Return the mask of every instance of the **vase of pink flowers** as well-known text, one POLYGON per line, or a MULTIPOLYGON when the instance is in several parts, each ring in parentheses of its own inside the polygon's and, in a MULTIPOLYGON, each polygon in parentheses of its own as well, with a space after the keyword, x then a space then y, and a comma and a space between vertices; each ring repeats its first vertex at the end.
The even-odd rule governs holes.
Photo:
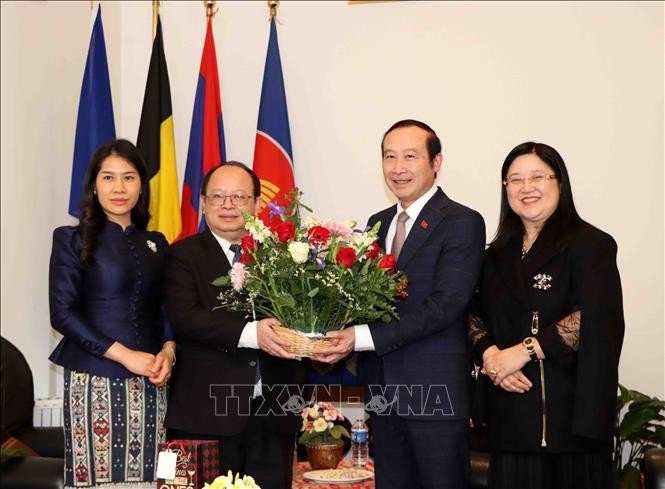
POLYGON ((302 433, 298 441, 305 446, 308 461, 313 469, 335 469, 343 457, 344 451, 344 444, 342 437, 351 437, 345 427, 337 423, 344 420, 343 414, 328 402, 319 402, 304 408, 302 413, 303 423, 301 429, 302 433))

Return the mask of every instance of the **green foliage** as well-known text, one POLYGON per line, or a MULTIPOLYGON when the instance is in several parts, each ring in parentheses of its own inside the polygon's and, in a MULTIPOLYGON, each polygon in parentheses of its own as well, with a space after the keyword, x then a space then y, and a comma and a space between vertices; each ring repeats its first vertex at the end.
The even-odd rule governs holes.
POLYGON ((640 472, 646 450, 653 447, 665 447, 665 427, 663 423, 665 419, 665 402, 654 397, 650 397, 635 390, 630 390, 619 384, 620 393, 616 402, 616 413, 614 463, 615 477, 618 489, 640 489, 640 472), (626 450, 629 456, 623 464, 623 455, 626 450))

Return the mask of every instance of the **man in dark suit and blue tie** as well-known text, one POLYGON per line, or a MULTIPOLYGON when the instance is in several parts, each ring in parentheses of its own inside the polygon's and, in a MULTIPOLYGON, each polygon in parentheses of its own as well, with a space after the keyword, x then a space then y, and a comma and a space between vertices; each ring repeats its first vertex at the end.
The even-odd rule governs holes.
POLYGON ((280 405, 283 385, 302 385, 307 371, 284 347, 288 344, 271 329, 280 322, 272 317, 253 322, 242 313, 218 307, 220 288, 212 285, 213 280, 228 273, 239 254, 241 240, 247 233, 242 211, 257 215, 260 181, 253 171, 241 163, 228 162, 208 172, 203 181, 201 191, 201 202, 207 226, 203 232, 175 243, 167 254, 165 272, 165 305, 178 340, 178 356, 171 380, 169 402, 165 421, 169 439, 207 439, 220 440, 220 473, 232 472, 253 476, 264 489, 286 489, 291 487, 293 453, 296 433, 301 421, 299 416, 269 410, 280 405))
POLYGON ((480 271, 485 242, 484 222, 480 214, 448 198, 434 182, 442 163, 441 144, 437 134, 427 125, 414 119, 396 122, 385 134, 382 143, 383 172, 387 186, 398 199, 396 204, 370 217, 369 227, 380 221, 379 246, 397 256, 397 267, 406 273, 409 279, 408 298, 398 304, 399 320, 351 327, 328 334, 339 338, 338 346, 321 349, 315 360, 333 363, 354 351, 360 351, 361 373, 367 386, 366 410, 370 411, 373 438, 377 489, 436 488, 466 489, 469 483, 468 426, 469 413, 468 384, 470 374, 465 337, 467 310, 480 271))

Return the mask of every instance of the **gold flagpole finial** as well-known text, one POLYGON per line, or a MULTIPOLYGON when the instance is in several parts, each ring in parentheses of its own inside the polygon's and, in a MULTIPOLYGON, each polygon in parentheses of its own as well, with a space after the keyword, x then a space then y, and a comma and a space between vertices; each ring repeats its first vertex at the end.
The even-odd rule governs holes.
POLYGON ((216 11, 215 12, 215 7, 216 1, 214 0, 204 0, 204 4, 206 9, 206 16, 209 18, 215 15, 216 11))
POLYGON ((154 40, 156 37, 159 12, 160 0, 152 0, 152 5, 153 9, 152 16, 152 39, 154 40))
POLYGON ((280 1, 278 0, 268 0, 267 2, 270 9, 270 19, 272 19, 276 17, 277 13, 277 9, 279 6, 280 1))

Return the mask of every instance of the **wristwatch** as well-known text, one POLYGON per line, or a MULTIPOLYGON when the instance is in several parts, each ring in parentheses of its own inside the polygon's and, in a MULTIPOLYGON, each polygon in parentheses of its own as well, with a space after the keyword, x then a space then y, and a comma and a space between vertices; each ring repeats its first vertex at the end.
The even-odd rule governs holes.
POLYGON ((529 354, 532 360, 533 361, 537 361, 538 357, 535 348, 535 338, 533 337, 526 337, 522 342, 522 344, 529 354))

